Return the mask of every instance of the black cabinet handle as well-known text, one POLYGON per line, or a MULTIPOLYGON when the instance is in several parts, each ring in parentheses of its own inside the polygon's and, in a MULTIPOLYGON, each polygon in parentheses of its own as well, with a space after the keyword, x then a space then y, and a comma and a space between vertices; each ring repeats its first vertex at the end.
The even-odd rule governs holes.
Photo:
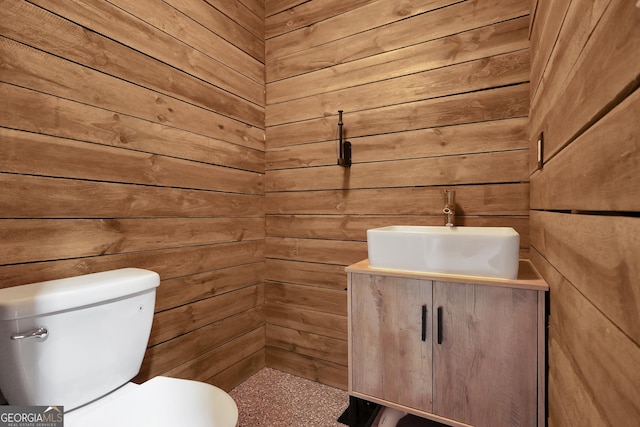
POLYGON ((442 344, 443 338, 443 307, 438 307, 437 310, 437 342, 438 344, 442 344))
POLYGON ((427 306, 423 304, 422 309, 422 325, 421 338, 423 342, 426 341, 427 335, 427 306))

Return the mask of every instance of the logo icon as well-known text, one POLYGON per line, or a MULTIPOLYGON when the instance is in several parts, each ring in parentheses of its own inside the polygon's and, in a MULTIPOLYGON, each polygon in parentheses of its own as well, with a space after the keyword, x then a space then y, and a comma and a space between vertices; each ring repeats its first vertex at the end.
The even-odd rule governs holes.
POLYGON ((0 427, 63 427, 64 423, 64 411, 62 406, 8 406, 0 405, 0 427))

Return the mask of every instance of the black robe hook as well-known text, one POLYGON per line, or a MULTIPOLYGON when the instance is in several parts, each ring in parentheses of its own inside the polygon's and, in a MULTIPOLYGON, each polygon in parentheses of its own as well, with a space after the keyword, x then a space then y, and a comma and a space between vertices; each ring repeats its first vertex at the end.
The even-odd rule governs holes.
POLYGON ((338 157, 337 164, 344 167, 351 167, 351 143, 343 139, 343 127, 342 116, 343 110, 338 110, 339 117, 338 126, 339 139, 338 144, 338 157))

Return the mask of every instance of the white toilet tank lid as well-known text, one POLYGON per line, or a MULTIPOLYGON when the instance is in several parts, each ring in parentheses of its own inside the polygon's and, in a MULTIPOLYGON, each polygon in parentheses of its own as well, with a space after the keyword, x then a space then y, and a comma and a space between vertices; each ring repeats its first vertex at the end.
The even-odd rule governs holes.
POLYGON ((82 307, 109 301, 144 292, 157 287, 160 282, 159 275, 153 271, 136 268, 121 269, 35 283, 2 289, 0 289, 0 321, 43 315, 82 307))

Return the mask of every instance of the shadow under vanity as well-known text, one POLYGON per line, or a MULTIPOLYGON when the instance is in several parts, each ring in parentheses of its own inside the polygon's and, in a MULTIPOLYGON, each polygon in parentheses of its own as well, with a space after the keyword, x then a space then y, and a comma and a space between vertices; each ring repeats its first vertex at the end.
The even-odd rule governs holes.
POLYGON ((518 278, 506 279, 371 268, 367 259, 348 267, 349 347, 349 394, 353 402, 361 399, 452 426, 497 427, 529 427, 545 425, 546 301, 548 286, 528 261, 520 261, 518 278))

